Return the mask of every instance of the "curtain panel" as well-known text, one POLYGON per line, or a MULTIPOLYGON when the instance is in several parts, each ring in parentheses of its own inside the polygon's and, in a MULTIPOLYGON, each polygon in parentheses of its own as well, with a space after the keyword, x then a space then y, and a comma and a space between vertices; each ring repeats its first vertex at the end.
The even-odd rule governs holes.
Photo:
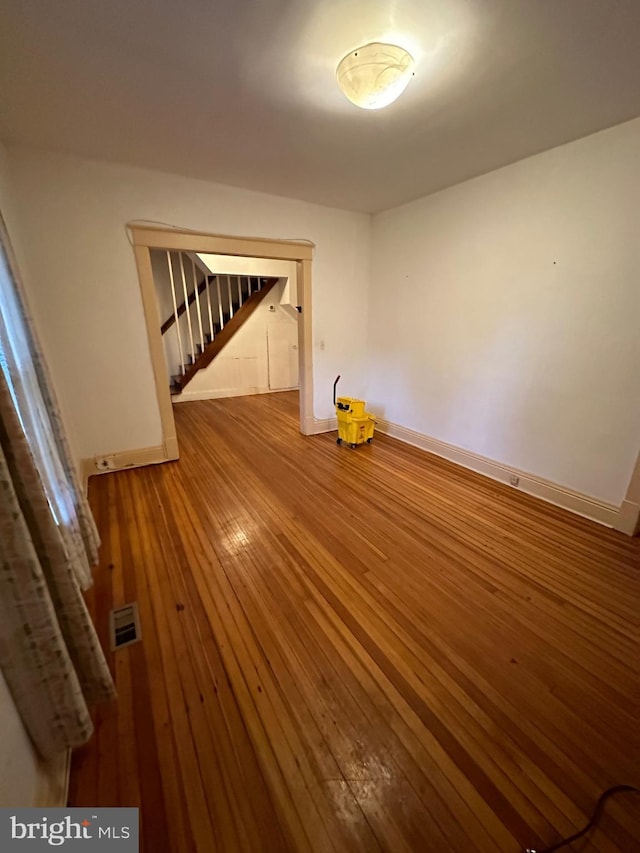
POLYGON ((5 226, 0 218, 0 665, 19 713, 37 749, 45 758, 85 742, 93 732, 88 704, 113 698, 115 694, 112 678, 81 592, 91 585, 91 567, 97 562, 98 536, 90 509, 78 484, 52 388, 30 319, 5 226))

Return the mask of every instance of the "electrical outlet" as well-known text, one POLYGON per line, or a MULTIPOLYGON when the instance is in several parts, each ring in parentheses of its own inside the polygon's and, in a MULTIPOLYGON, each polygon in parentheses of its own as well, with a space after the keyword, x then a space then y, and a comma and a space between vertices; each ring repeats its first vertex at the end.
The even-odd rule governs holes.
POLYGON ((517 475, 513 474, 511 474, 509 478, 509 482, 512 486, 516 487, 519 485, 520 479, 517 475))
POLYGON ((97 469, 101 471, 115 470, 115 461, 114 456, 105 456, 103 457, 95 457, 95 464, 97 469))

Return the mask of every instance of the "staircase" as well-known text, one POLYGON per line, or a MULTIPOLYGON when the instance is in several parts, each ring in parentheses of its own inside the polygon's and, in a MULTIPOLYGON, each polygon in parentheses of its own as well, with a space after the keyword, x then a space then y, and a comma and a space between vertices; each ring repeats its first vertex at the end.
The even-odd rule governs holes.
POLYGON ((208 366, 235 334, 240 329, 277 282, 277 278, 219 275, 204 272, 193 256, 180 252, 167 251, 166 256, 173 308, 172 314, 161 324, 162 336, 174 335, 172 350, 177 358, 178 372, 171 377, 170 389, 172 395, 180 394, 198 371, 208 366))

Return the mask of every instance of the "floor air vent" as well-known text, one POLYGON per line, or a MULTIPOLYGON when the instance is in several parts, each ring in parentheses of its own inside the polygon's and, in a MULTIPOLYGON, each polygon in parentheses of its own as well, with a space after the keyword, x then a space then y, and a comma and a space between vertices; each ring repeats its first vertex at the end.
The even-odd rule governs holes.
POLYGON ((137 602, 134 602, 115 609, 110 612, 110 620, 109 624, 110 630, 111 649, 115 650, 139 641, 141 636, 138 607, 137 602))

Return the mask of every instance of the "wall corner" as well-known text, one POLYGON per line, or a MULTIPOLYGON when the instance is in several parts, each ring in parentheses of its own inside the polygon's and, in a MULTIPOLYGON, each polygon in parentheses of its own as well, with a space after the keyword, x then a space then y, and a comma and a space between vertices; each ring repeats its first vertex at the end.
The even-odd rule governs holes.
POLYGON ((636 535, 640 533, 640 504, 629 500, 625 500, 619 509, 613 525, 614 529, 630 536, 636 535))

